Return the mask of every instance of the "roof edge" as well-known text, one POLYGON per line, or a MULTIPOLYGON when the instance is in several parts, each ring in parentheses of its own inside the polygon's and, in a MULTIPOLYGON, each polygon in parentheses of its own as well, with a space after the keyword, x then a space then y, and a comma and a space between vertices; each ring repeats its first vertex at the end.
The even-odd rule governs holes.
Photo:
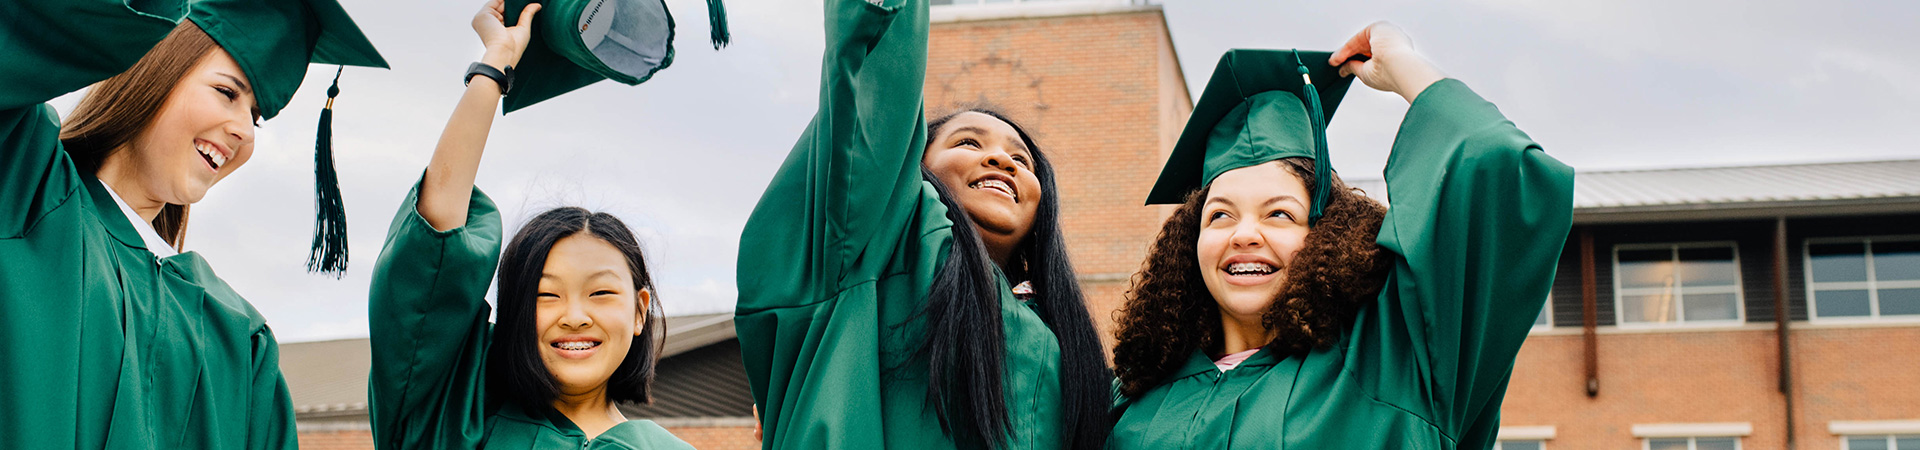
POLYGON ((1050 18, 1148 12, 1162 12, 1162 6, 1155 4, 1123 4, 1103 2, 1024 2, 1008 4, 984 5, 944 5, 931 7, 929 14, 931 24, 1021 19, 1050 18))

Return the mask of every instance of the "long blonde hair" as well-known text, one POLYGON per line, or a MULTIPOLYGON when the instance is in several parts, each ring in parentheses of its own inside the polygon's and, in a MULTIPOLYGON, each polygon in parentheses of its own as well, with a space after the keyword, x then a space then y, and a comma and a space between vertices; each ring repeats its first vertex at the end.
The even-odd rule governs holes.
MULTIPOLYGON (((107 157, 145 131, 151 126, 172 91, 182 78, 218 45, 196 25, 189 21, 182 21, 173 31, 126 71, 98 83, 86 94, 62 125, 59 138, 79 171, 90 174, 96 173, 107 157)), ((166 204, 151 224, 161 237, 178 250, 183 246, 189 205, 166 204)))

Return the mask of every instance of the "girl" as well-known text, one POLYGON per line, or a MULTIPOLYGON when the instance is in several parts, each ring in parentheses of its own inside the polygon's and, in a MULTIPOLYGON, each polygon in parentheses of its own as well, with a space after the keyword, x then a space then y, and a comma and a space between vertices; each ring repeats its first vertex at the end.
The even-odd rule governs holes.
POLYGON ((736 326, 768 449, 1100 448, 1107 432, 1110 376, 1063 245, 1053 169, 1029 135, 1008 119, 985 109, 968 111, 925 122, 921 92, 926 67, 928 4, 923 1, 828 0, 820 110, 771 183, 742 232, 736 326))
POLYGON ((295 447, 294 410, 277 362, 277 344, 263 317, 193 252, 179 253, 187 222, 187 208, 251 159, 257 120, 275 116, 299 86, 310 61, 381 67, 385 64, 339 5, 330 0, 66 1, 0 3, 0 139, 0 448, 254 449, 295 447), (98 81, 63 124, 44 101, 98 81))
MULTIPOLYGON (((500 217, 491 200, 473 185, 502 87, 490 77, 474 76, 455 109, 418 187, 408 195, 392 223, 375 271, 370 299, 373 363, 369 385, 374 437, 378 448, 599 449, 692 449, 652 421, 625 419, 616 402, 646 402, 661 338, 660 310, 644 257, 631 231, 614 216, 569 207, 551 210, 534 217, 515 235, 502 258, 500 217), (489 325, 485 295, 498 261, 498 323, 489 325)), ((501 0, 493 0, 474 17, 473 26, 487 50, 480 63, 502 70, 518 62, 526 46, 537 4, 526 6, 515 27, 505 27, 501 0)))
POLYGON ((1441 77, 1391 24, 1368 26, 1334 55, 1236 50, 1223 58, 1155 191, 1157 201, 1185 199, 1163 228, 1122 312, 1114 359, 1121 392, 1110 448, 1491 448, 1499 409, 1514 357, 1541 305, 1571 221, 1572 171, 1549 156, 1463 83, 1441 77), (1400 94, 1411 103, 1386 169, 1391 211, 1345 186, 1329 169, 1324 148, 1324 123, 1346 87, 1345 74, 1353 74, 1370 87, 1400 94))

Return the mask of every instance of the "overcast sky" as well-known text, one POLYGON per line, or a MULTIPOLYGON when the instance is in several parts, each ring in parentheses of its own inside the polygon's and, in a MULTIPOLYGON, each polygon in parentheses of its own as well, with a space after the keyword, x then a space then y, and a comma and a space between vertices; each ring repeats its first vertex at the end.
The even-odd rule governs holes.
MULTIPOLYGON (((1238 47, 1333 49, 1372 20, 1390 20, 1405 28, 1424 55, 1492 101, 1552 154, 1580 170, 1920 158, 1920 4, 1897 1, 1586 1, 1497 0, 1349 2, 1168 0, 1163 8, 1191 90, 1198 94, 1221 52, 1238 47)), ((477 183, 500 205, 509 235, 530 216, 553 206, 576 205, 615 214, 637 229, 661 285, 657 296, 670 316, 732 310, 738 235, 754 203, 815 108, 822 32, 819 0, 727 0, 734 45, 716 53, 707 45, 704 1, 668 0, 679 25, 675 63, 638 88, 605 82, 497 119, 477 183)), ((260 129, 254 158, 195 206, 186 246, 205 255, 218 273, 262 312, 283 342, 366 336, 369 273, 397 205, 426 164, 445 119, 462 90, 460 76, 481 51, 467 23, 482 2, 340 0, 393 66, 391 70, 348 68, 336 103, 335 148, 350 223, 351 267, 340 281, 305 273, 304 264, 313 224, 312 133, 331 69, 316 66, 288 108, 260 129)), ((1336 168, 1347 178, 1377 178, 1406 104, 1397 97, 1356 86, 1329 127, 1336 168)), ((65 112, 78 98, 71 95, 55 102, 65 112)))

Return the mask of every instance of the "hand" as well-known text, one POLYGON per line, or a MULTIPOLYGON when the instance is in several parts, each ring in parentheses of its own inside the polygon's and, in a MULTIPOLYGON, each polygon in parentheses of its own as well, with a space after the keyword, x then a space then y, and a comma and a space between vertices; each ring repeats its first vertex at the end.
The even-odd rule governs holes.
POLYGON ((1444 75, 1421 55, 1414 50, 1409 37, 1398 26, 1382 21, 1370 25, 1355 35, 1332 56, 1329 63, 1340 67, 1340 73, 1344 76, 1357 76, 1365 85, 1378 90, 1399 94, 1410 102, 1429 85, 1442 79, 1444 75), (1355 54, 1369 57, 1366 61, 1350 60, 1355 54))
POLYGON ((762 439, 762 429, 758 412, 757 405, 753 405, 753 413, 755 421, 754 437, 757 441, 762 439))
POLYGON ((529 41, 532 19, 542 6, 537 3, 528 4, 519 15, 517 25, 508 28, 504 23, 504 0, 492 0, 477 13, 471 25, 487 50, 481 62, 500 68, 518 63, 529 41))

